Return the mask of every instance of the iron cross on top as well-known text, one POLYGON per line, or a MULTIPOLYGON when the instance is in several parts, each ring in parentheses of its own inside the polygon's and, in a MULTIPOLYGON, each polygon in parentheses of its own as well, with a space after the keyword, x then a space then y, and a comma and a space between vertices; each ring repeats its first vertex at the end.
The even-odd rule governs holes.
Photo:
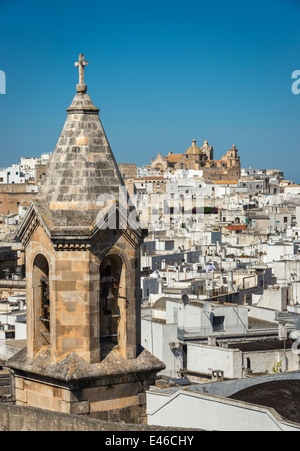
POLYGON ((79 57, 79 62, 77 62, 75 63, 75 67, 79 67, 79 84, 83 85, 84 83, 84 67, 87 66, 88 66, 88 62, 84 60, 84 54, 80 54, 79 57))

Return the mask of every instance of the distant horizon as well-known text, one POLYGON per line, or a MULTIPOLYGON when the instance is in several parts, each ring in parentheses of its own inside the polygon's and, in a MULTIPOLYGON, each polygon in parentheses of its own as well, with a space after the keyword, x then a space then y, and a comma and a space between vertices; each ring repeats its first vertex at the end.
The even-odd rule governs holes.
MULTIPOLYGON (((267 168, 256 166, 243 166, 241 163, 241 169, 251 169, 264 171, 264 170, 268 171, 269 170, 276 170, 281 171, 286 175, 282 169, 278 167, 267 167, 267 168)), ((30 159, 31 158, 39 158, 44 154, 48 155, 49 154, 53 154, 55 150, 55 149, 52 151, 47 152, 43 152, 38 156, 24 156, 24 155, 20 158, 26 158, 30 159)), ((151 160, 149 163, 141 164, 137 164, 137 168, 138 167, 145 167, 151 165, 151 160)), ((19 164, 15 162, 12 162, 12 163, 5 167, 0 167, 0 170, 4 170, 8 167, 10 167, 14 164, 19 164)), ((137 163, 129 163, 126 161, 117 161, 118 164, 135 164, 137 163)), ((295 184, 299 184, 300 186, 300 183, 295 180, 285 177, 285 180, 293 181, 295 184)), ((154 154, 154 158, 158 157, 154 154)), ((183 153, 185 152, 181 152, 179 153, 183 153)), ((168 155, 164 155, 162 156, 166 156, 168 155)))
POLYGON ((37 157, 42 153, 53 152, 66 118, 66 109, 71 103, 78 80, 78 69, 73 66, 82 52, 89 64, 86 70, 86 80, 94 105, 101 108, 100 117, 117 161, 145 165, 160 152, 165 156, 170 152, 183 154, 194 138, 202 145, 206 138, 220 157, 234 144, 238 147, 242 166, 283 170, 286 178, 300 184, 300 129, 299 125, 300 93, 300 64, 300 3, 293 0, 254 0, 250 3, 235 0, 206 2, 202 0, 172 0, 146 2, 141 3, 136 0, 107 2, 100 0, 89 0, 89 13, 81 26, 77 26, 82 5, 78 0, 45 0, 42 5, 38 1, 2 0, 0 21, 0 73, 5 75, 0 86, 0 115, 1 119, 0 166, 7 167, 20 159, 23 154, 37 157))

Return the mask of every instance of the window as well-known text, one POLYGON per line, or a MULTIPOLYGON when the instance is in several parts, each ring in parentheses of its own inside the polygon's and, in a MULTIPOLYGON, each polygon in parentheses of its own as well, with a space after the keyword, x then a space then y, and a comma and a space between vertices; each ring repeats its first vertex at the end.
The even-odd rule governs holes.
POLYGON ((288 218, 286 217, 284 217, 284 223, 288 223, 288 218))
POLYGON ((35 259, 33 267, 33 291, 34 313, 34 329, 35 343, 34 343, 36 350, 42 345, 50 345, 50 301, 49 278, 49 266, 47 260, 43 255, 39 254, 35 259))
POLYGON ((122 340, 125 335, 126 301, 126 292, 125 267, 119 256, 111 255, 105 258, 100 267, 100 326, 100 337, 101 359, 105 358, 115 347, 123 348, 124 344, 122 340))
POLYGON ((224 316, 214 316, 213 319, 213 325, 212 323, 213 328, 213 332, 223 331, 224 330, 224 326, 225 318, 224 316))

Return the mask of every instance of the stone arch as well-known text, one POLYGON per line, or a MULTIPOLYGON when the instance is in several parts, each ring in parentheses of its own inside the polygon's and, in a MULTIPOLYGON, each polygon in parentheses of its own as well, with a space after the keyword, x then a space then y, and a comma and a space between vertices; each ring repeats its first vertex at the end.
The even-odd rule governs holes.
POLYGON ((42 346, 50 346, 50 329, 51 331, 50 305, 49 264, 47 258, 42 253, 38 253, 34 258, 32 268, 33 312, 34 342, 34 349, 37 350, 42 346))
POLYGON ((120 254, 116 253, 109 253, 102 261, 100 265, 100 297, 99 301, 100 305, 100 317, 99 321, 100 325, 100 341, 101 359, 105 358, 113 349, 118 350, 121 354, 125 354, 126 340, 126 323, 127 299, 126 263, 120 254))
POLYGON ((154 170, 155 169, 162 171, 164 170, 164 166, 160 163, 158 163, 154 166, 154 170))

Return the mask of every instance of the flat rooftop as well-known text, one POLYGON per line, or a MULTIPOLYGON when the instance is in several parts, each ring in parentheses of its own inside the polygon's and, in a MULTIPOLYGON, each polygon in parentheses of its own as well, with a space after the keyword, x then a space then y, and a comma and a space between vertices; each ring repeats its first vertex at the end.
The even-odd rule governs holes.
POLYGON ((274 340, 271 341, 263 341, 251 342, 237 343, 233 343, 228 345, 229 349, 238 349, 243 352, 267 351, 278 350, 283 350, 286 345, 286 349, 291 349, 293 342, 292 340, 286 340, 285 344, 284 345, 284 341, 274 340))

